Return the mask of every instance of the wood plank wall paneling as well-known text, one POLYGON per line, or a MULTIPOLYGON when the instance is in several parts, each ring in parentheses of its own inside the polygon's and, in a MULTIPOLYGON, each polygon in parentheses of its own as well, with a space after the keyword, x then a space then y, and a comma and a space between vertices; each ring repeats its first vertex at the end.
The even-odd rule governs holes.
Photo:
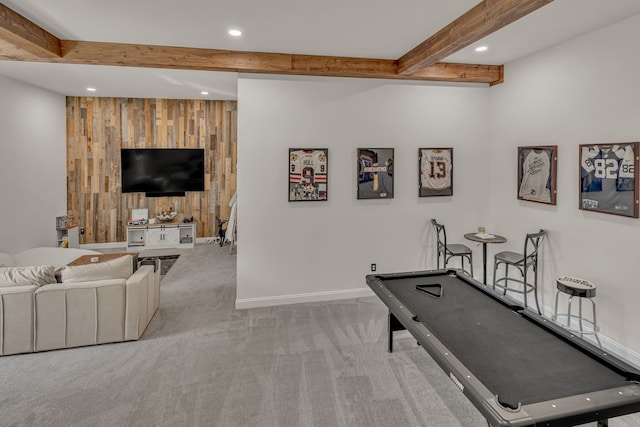
POLYGON ((67 209, 69 214, 73 214, 78 224, 86 233, 79 238, 81 244, 120 242, 126 241, 125 226, 133 208, 148 208, 150 218, 170 207, 179 213, 179 218, 193 216, 197 224, 197 237, 208 237, 217 235, 216 215, 227 220, 230 214, 229 202, 236 190, 237 134, 237 102, 229 101, 119 98, 67 97, 67 209), (187 192, 185 197, 170 197, 148 198, 142 193, 121 193, 121 187, 120 148, 205 148, 205 192, 187 192))

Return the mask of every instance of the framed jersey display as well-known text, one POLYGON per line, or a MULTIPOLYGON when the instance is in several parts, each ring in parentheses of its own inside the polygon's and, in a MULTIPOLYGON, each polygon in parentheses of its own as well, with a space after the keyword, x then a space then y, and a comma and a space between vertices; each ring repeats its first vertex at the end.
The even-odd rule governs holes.
POLYGON ((579 175, 580 189, 579 208, 581 209, 638 218, 638 171, 639 147, 640 143, 636 142, 628 143, 594 144, 589 145, 585 144, 579 146, 580 176, 579 175))
POLYGON ((393 198, 394 192, 393 166, 394 158, 394 148, 357 148, 357 168, 358 172, 357 183, 357 199, 370 199, 393 198))
POLYGON ((289 148, 289 201, 326 201, 328 196, 328 148, 316 148, 312 149, 302 148, 289 148))
POLYGON ((442 196, 449 196, 453 195, 453 148, 419 148, 419 197, 442 196))
POLYGON ((517 191, 518 199, 554 205, 556 204, 556 199, 557 189, 556 184, 557 170, 557 146, 527 146, 523 147, 518 147, 518 180, 517 191))

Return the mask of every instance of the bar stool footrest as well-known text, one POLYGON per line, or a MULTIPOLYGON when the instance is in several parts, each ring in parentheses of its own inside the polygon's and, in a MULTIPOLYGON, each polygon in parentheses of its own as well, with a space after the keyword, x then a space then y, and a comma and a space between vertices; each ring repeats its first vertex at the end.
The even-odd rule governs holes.
POLYGON ((600 332, 600 328, 591 320, 584 318, 574 314, 559 313, 552 315, 552 321, 567 330, 574 333, 583 335, 596 334, 600 332), (587 325, 588 329, 583 329, 567 326, 567 322, 571 325, 571 319, 575 320, 578 324, 581 320, 582 323, 587 325), (559 319, 564 319, 564 321, 560 321, 559 319), (569 316, 569 319, 566 317, 569 316))

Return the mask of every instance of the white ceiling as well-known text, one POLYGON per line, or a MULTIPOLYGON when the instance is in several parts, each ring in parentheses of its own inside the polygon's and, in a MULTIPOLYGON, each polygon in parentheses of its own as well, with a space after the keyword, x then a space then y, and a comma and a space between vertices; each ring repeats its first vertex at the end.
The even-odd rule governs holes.
MULTIPOLYGON (((479 0, 325 0, 321 1, 305 0, 182 0, 3 0, 4 4, 62 39, 161 45, 248 51, 396 59, 477 4, 479 0), (226 33, 231 28, 241 29, 245 34, 236 40, 226 33)), ((66 95, 87 95, 86 86, 95 86, 98 90, 94 96, 184 98, 199 98, 202 90, 209 91, 208 99, 236 99, 237 74, 229 73, 79 65, 52 64, 0 61, 0 74, 66 95)), ((598 28, 640 13, 640 0, 556 0, 522 19, 449 57, 445 61, 487 64, 505 64, 598 28), (478 55, 473 49, 482 43, 490 48, 487 52, 478 55)))

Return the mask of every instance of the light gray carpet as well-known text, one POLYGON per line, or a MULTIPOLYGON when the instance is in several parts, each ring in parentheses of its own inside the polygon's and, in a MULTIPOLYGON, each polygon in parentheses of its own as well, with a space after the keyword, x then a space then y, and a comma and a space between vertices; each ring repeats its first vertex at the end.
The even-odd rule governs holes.
MULTIPOLYGON (((181 256, 162 281, 160 308, 141 341, 4 357, 0 358, 0 426, 313 426, 317 427, 346 426, 380 427, 395 426, 486 426, 486 422, 435 363, 406 332, 398 334, 393 355, 386 352, 386 308, 376 297, 235 311, 236 255, 216 245, 203 245, 180 251, 181 256)), ((612 420, 611 426, 639 426, 638 418, 626 417, 612 420)))

